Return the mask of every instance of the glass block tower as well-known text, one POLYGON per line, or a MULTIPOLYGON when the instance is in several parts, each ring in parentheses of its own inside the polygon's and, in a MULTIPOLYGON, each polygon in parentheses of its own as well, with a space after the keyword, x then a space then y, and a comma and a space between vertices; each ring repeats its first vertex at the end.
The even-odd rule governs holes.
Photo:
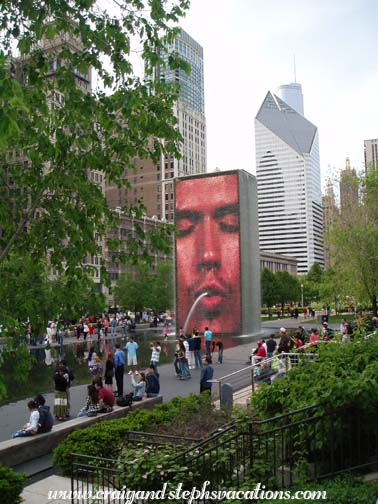
POLYGON ((316 127, 309 121, 277 96, 268 91, 255 119, 256 167, 258 190, 258 205, 260 249, 295 257, 298 261, 298 273, 307 273, 315 261, 324 267, 324 246, 318 132, 316 127))

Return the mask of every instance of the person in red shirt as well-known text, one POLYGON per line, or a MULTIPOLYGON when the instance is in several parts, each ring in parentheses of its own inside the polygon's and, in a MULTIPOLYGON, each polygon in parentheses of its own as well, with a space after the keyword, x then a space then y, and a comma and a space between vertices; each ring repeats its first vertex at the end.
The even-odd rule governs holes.
POLYGON ((115 400, 114 395, 112 391, 106 388, 104 388, 101 381, 97 381, 95 384, 96 389, 98 394, 99 408, 99 412, 102 413, 107 413, 112 411, 113 409, 114 404, 115 400))
POLYGON ((261 360, 266 359, 266 351, 262 341, 261 340, 257 342, 258 347, 252 357, 252 365, 256 364, 261 361, 261 360))

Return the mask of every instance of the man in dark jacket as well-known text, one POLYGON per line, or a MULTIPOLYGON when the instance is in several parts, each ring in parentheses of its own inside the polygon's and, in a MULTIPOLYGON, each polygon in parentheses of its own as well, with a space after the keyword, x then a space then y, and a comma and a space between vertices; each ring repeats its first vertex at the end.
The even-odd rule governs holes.
POLYGON ((202 369, 201 368, 200 389, 200 393, 204 392, 205 391, 209 391, 211 392, 212 385, 211 381, 209 384, 208 380, 212 380, 214 374, 214 370, 212 366, 211 365, 211 358, 207 355, 204 360, 204 365, 202 369))
POLYGON ((50 432, 54 423, 52 414, 51 414, 49 406, 45 405, 45 398, 39 394, 34 400, 37 405, 37 407, 39 414, 38 433, 50 432))
POLYGON ((149 367, 148 369, 147 367, 145 378, 146 380, 145 397, 154 397, 158 396, 160 390, 160 386, 159 379, 155 372, 153 368, 149 367))

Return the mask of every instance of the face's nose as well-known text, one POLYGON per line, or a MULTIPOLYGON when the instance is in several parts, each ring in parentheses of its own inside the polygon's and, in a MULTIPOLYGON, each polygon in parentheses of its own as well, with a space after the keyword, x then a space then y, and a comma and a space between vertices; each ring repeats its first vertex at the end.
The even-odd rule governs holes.
POLYGON ((199 236, 198 257, 198 270, 204 270, 219 269, 221 264, 221 252, 220 248, 221 246, 219 235, 219 230, 216 222, 211 215, 206 215, 201 226, 201 236, 199 236))

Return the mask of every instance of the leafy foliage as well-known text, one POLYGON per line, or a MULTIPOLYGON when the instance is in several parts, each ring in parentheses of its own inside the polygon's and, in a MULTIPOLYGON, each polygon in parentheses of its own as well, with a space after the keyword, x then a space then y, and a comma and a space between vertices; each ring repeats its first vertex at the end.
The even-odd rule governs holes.
POLYGON ((317 350, 319 357, 319 362, 313 363, 304 363, 293 368, 284 380, 275 380, 271 386, 262 386, 258 393, 253 395, 252 400, 253 406, 258 415, 267 418, 314 404, 318 404, 318 411, 322 412, 343 406, 354 407, 362 411, 373 412, 378 406, 378 396, 375 382, 378 378, 378 365, 376 358, 378 347, 378 337, 361 340, 348 344, 332 344, 320 345, 317 350))
POLYGON ((173 270, 172 263, 167 262, 158 264, 155 272, 152 272, 147 264, 140 265, 131 272, 126 273, 118 281, 114 289, 115 303, 126 309, 131 309, 134 311, 142 310, 145 308, 151 308, 157 313, 173 308, 173 270))
MULTIPOLYGON (((90 277, 94 271, 85 266, 87 256, 102 256, 105 241, 109 239, 109 248, 121 260, 136 263, 141 257, 146 260, 151 252, 170 249, 171 226, 159 226, 146 233, 141 230, 136 238, 131 237, 126 247, 122 241, 109 237, 110 230, 118 225, 117 216, 108 207, 104 192, 104 181, 117 186, 128 185, 123 175, 126 169, 134 169, 135 158, 159 159, 162 154, 169 153, 178 156, 181 139, 173 112, 177 91, 175 87, 152 79, 155 65, 164 65, 165 49, 177 32, 175 25, 188 7, 188 0, 132 0, 117 3, 114 13, 110 14, 95 0, 72 0, 68 2, 5 0, 1 2, 0 52, 0 263, 6 276, 6 285, 1 291, 3 333, 12 336, 20 330, 17 318, 31 317, 35 328, 41 327, 54 314, 59 313, 68 318, 83 310, 98 311, 103 304, 103 298, 94 292, 90 277), (134 71, 131 55, 137 50, 145 68, 145 76, 142 80, 134 71), (44 263, 46 271, 54 270, 58 280, 55 286, 48 284, 41 267, 44 263), (26 272, 20 274, 20 266, 25 258, 26 272), (92 72, 97 86, 91 89, 90 81, 92 72)), ((138 217, 144 213, 143 203, 121 209, 127 214, 138 217)), ((169 67, 190 69, 173 54, 168 60, 169 67)), ((104 262, 102 258, 101 267, 102 284, 106 281, 104 262)))
POLYGON ((79 430, 72 433, 55 449, 53 461, 54 466, 62 468, 68 474, 71 462, 70 453, 82 453, 89 455, 103 457, 117 457, 119 451, 124 445, 127 449, 125 438, 127 431, 131 430, 191 437, 205 436, 211 430, 224 423, 225 417, 220 413, 214 411, 207 393, 201 395, 192 395, 186 398, 177 397, 167 402, 157 406, 152 410, 142 410, 132 411, 124 418, 115 420, 100 422, 88 428, 79 430))
POLYGON ((0 465, 0 491, 2 503, 7 504, 17 504, 22 501, 21 496, 22 491, 25 483, 26 483, 26 476, 23 474, 14 472, 13 470, 7 467, 0 465))
POLYGON ((345 206, 339 214, 335 216, 334 221, 326 237, 330 251, 332 267, 338 280, 340 287, 339 291, 343 294, 344 299, 347 295, 362 303, 370 303, 376 316, 378 312, 377 300, 378 290, 378 170, 370 169, 367 174, 351 182, 351 184, 357 183, 360 196, 359 202, 345 206))

